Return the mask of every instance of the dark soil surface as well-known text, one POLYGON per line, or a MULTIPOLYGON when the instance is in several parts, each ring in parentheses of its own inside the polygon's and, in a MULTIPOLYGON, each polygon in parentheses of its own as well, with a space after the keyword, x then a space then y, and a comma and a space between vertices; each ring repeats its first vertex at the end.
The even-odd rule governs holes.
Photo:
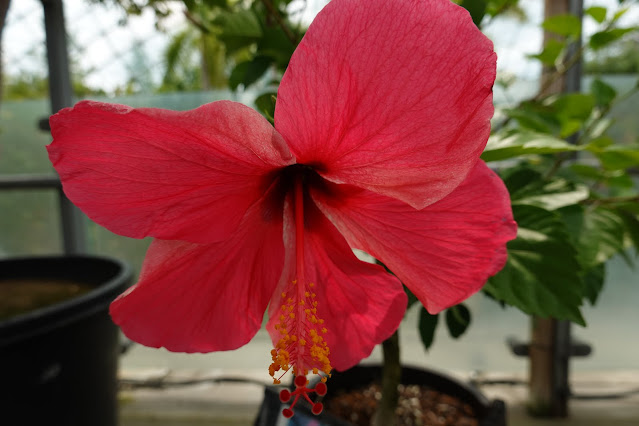
POLYGON ((81 295, 93 290, 96 286, 67 280, 47 279, 35 278, 37 279, 21 278, 19 279, 6 279, 0 280, 0 321, 22 314, 30 312, 36 309, 44 308, 81 295))
MULTIPOLYGON (((420 385, 399 385, 399 403, 396 411, 397 417, 397 426, 477 426, 478 422, 472 407, 456 398, 420 385)), ((378 403, 381 398, 381 388, 379 384, 372 384, 364 388, 339 394, 329 400, 325 401, 325 409, 334 416, 341 418, 357 426, 369 426, 378 403)))

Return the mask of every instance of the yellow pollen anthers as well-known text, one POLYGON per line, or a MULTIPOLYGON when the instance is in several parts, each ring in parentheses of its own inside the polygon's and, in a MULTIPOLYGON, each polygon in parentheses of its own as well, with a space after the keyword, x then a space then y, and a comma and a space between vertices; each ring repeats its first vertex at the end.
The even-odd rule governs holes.
MULTIPOLYGON (((326 376, 330 376, 332 368, 329 359, 330 351, 323 337, 328 331, 323 325, 325 321, 317 316, 318 303, 314 292, 298 288, 298 280, 293 280, 287 291, 281 293, 282 303, 280 309, 279 322, 273 326, 282 336, 271 352, 272 362, 269 368, 269 373, 273 379, 275 384, 279 384, 284 374, 292 368, 295 376, 307 375, 310 371, 314 374, 323 374, 322 382, 326 380, 326 376)), ((313 288, 314 284, 309 282, 308 289, 313 288)))

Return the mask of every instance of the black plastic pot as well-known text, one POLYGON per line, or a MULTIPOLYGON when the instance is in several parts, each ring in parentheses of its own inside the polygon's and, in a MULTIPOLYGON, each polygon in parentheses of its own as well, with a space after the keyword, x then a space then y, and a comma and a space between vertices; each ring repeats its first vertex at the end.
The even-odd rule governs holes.
POLYGON ((96 287, 76 298, 14 317, 0 323, 0 423, 9 426, 53 425, 58 426, 113 426, 117 424, 117 370, 119 350, 119 333, 108 314, 108 304, 131 283, 132 273, 127 265, 114 258, 79 257, 49 257, 0 260, 0 279, 25 278, 70 280, 96 287))
MULTIPOLYGON (((477 389, 471 385, 460 381, 443 373, 429 369, 409 367, 404 366, 402 372, 401 383, 407 385, 414 384, 425 385, 435 390, 453 396, 470 405, 476 414, 480 426, 506 426, 506 411, 504 402, 500 400, 489 400, 477 389)), ((289 423, 281 423, 283 418, 280 413, 285 406, 279 399, 279 388, 270 386, 265 389, 265 397, 254 426, 273 426, 283 424, 288 424, 298 426, 317 425, 318 420, 321 425, 332 426, 352 426, 348 422, 334 417, 324 411, 318 416, 313 415, 308 404, 298 402, 295 408, 295 414, 289 423)), ((357 366, 343 372, 334 372, 328 382, 328 394, 323 398, 325 402, 340 392, 358 389, 366 386, 374 382, 381 382, 381 366, 357 366)))

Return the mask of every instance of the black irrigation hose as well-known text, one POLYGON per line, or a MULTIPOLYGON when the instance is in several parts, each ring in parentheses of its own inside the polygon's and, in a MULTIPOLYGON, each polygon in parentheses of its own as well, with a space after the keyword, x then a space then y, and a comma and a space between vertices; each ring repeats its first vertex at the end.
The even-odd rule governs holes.
POLYGON ((578 400, 611 400, 627 398, 635 395, 639 395, 639 388, 628 390, 627 391, 606 393, 596 394, 572 394, 571 392, 570 398, 578 400))
POLYGON ((471 379, 470 382, 474 387, 497 385, 507 385, 514 386, 523 385, 527 385, 528 381, 521 379, 471 379))
MULTIPOLYGON (((205 383, 236 383, 255 384, 263 387, 271 385, 263 381, 241 377, 229 377, 202 378, 198 379, 178 380, 165 380, 164 378, 152 379, 120 379, 119 382, 120 387, 131 389, 147 388, 160 389, 188 386, 205 383)), ((612 400, 628 398, 639 394, 639 388, 618 392, 588 394, 570 392, 570 398, 577 400, 612 400)), ((520 379, 475 379, 470 382, 476 387, 485 386, 505 385, 514 386, 528 385, 528 381, 520 379)))
POLYGON ((151 379, 120 379, 118 382, 121 387, 131 388, 135 389, 140 388, 150 388, 159 389, 188 386, 205 383, 243 383, 254 384, 265 387, 269 385, 263 381, 240 377, 216 377, 214 378, 206 378, 182 380, 166 380, 165 378, 151 379))
MULTIPOLYGON (((589 393, 576 393, 570 392, 570 398, 576 400, 611 400, 622 399, 634 396, 635 395, 639 395, 639 388, 638 388, 628 390, 619 392, 601 393, 587 394, 589 393)), ((482 386, 505 385, 515 386, 524 385, 528 385, 528 381, 520 379, 494 379, 496 380, 488 379, 483 380, 481 379, 475 379, 470 382, 477 387, 482 386)))

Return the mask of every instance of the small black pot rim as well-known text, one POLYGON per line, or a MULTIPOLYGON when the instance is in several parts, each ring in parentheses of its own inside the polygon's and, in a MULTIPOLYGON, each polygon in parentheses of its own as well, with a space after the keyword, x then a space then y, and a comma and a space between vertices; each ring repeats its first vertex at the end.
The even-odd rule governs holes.
MULTIPOLYGON (((505 426, 505 412, 501 411, 504 405, 501 400, 489 400, 479 389, 440 370, 416 365, 402 364, 402 383, 410 385, 411 380, 404 380, 412 374, 430 378, 431 382, 423 383, 417 381, 413 384, 426 384, 436 390, 456 397, 472 406, 480 426, 505 426)), ((374 376, 381 379, 381 363, 362 363, 342 372, 336 372, 328 382, 329 389, 331 385, 331 381, 335 380, 341 374, 349 375, 353 372, 357 375, 363 374, 370 378, 374 376)), ((323 411, 317 418, 323 420, 332 425, 347 426, 352 424, 323 411)), ((359 388, 375 381, 375 379, 361 382, 348 382, 354 386, 341 386, 341 383, 335 383, 339 389, 349 390, 359 388)), ((296 409, 310 417, 316 417, 311 414, 310 407, 302 402, 296 409)), ((317 383, 318 379, 311 381, 313 385, 317 383)))
MULTIPOLYGON (((473 398, 483 406, 486 407, 490 404, 490 400, 481 391, 471 384, 451 375, 440 369, 426 367, 409 364, 402 364, 402 372, 411 371, 419 371, 442 379, 469 393, 473 398)), ((376 367, 381 368, 381 364, 361 364, 362 367, 376 367)))
POLYGON ((85 283, 95 285, 95 289, 72 299, 16 316, 0 322, 0 348, 24 339, 45 333, 52 329, 80 320, 102 309, 112 301, 122 290, 122 283, 131 279, 132 271, 128 264, 118 259, 106 256, 78 255, 68 256, 41 256, 8 258, 0 259, 0 278, 61 278, 76 279, 81 282, 86 281, 75 277, 71 268, 81 265, 95 267, 97 275, 104 275, 100 278, 85 283), (51 266, 58 268, 67 268, 68 273, 59 273, 60 269, 56 269, 56 273, 51 272, 51 266))
MULTIPOLYGON (((457 397, 461 397, 464 402, 471 403, 475 409, 482 407, 489 407, 490 401, 483 393, 473 386, 454 377, 441 370, 427 367, 408 364, 402 364, 402 382, 406 384, 404 379, 412 373, 421 375, 421 377, 428 376, 435 379, 435 384, 429 382, 433 388, 446 393, 452 391, 449 385, 457 390, 462 390, 463 395, 456 394, 457 397), (440 385, 445 382, 445 387, 440 385)), ((378 363, 361 363, 345 371, 374 371, 379 373, 381 380, 381 375, 382 365, 378 363)), ((315 384, 320 380, 318 379, 313 382, 315 384)), ((367 384, 365 383, 360 383, 359 386, 367 384)), ((342 371, 335 374, 340 375, 342 371)), ((329 386, 331 380, 329 379, 329 386)))

